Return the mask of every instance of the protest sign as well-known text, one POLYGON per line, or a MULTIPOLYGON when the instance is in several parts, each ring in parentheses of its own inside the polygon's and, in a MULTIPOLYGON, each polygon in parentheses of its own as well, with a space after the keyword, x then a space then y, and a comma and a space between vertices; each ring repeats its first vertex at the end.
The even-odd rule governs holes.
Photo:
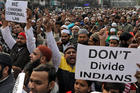
POLYGON ((76 67, 75 78, 78 79, 91 80, 96 81, 109 82, 113 82, 128 83, 135 82, 136 80, 136 78, 134 76, 136 72, 137 69, 138 71, 137 63, 140 63, 140 51, 139 49, 125 48, 107 47, 99 46, 89 46, 78 44, 77 55, 76 63, 76 67))
POLYGON ((10 0, 12 1, 8 0, 6 3, 5 17, 7 21, 11 21, 15 22, 26 23, 27 21, 27 12, 26 14, 27 8, 27 1, 16 1, 10 0))
POLYGON ((16 84, 15 82, 14 88, 12 93, 22 93, 23 91, 23 87, 24 83, 25 73, 20 73, 18 76, 17 80, 16 78, 16 84))

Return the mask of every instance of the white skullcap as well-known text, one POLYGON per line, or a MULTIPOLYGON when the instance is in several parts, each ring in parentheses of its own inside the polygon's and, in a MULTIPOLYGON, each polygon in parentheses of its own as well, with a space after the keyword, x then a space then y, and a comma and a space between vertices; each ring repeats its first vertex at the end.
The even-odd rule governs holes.
POLYGON ((118 40, 119 42, 119 37, 115 36, 117 35, 113 35, 109 37, 111 38, 108 40, 118 40))
POLYGON ((65 29, 64 28, 61 32, 61 34, 64 33, 70 34, 70 31, 65 29))
POLYGON ((116 32, 116 29, 115 28, 111 28, 110 31, 111 32, 116 32))
POLYGON ((138 12, 134 11, 133 10, 133 14, 136 14, 138 12))
POLYGON ((117 25, 114 21, 111 25, 113 27, 117 27, 117 25))
POLYGON ((31 22, 35 23, 36 21, 35 20, 31 20, 31 22))
POLYGON ((87 17, 83 18, 89 20, 89 18, 87 17))
POLYGON ((62 25, 62 27, 68 29, 68 26, 66 25, 62 25))
POLYGON ((75 27, 79 29, 80 29, 80 27, 76 25, 74 27, 73 25, 73 29, 75 27))

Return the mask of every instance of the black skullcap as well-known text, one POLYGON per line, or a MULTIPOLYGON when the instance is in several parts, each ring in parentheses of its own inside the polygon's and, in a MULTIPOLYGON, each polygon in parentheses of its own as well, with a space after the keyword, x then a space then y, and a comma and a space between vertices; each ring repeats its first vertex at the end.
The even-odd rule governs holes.
POLYGON ((12 66, 12 61, 10 55, 9 55, 6 53, 0 53, 0 64, 12 66))
POLYGON ((123 40, 128 41, 130 38, 134 37, 128 32, 123 32, 120 36, 120 40, 122 41, 123 40))

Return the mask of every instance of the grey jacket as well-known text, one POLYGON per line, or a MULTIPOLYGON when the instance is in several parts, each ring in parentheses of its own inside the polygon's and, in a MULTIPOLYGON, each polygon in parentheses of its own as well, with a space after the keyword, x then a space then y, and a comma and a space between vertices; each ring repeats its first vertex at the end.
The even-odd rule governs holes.
POLYGON ((13 74, 10 74, 8 78, 5 80, 1 82, 0 83, 0 93, 12 93, 13 87, 14 87, 15 81, 13 74))

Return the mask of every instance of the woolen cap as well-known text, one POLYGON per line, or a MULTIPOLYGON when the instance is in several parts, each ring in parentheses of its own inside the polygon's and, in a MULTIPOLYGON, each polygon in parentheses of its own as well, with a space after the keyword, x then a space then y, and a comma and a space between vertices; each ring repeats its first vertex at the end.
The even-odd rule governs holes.
POLYGON ((26 37, 25 32, 21 32, 17 35, 20 35, 24 37, 26 40, 26 37))
POLYGON ((76 52, 76 47, 74 45, 70 45, 64 50, 64 54, 68 49, 74 49, 76 52))
POLYGON ((6 53, 0 53, 0 64, 12 66, 12 61, 10 55, 6 53))
POLYGON ((78 35, 81 34, 87 34, 88 35, 89 34, 87 30, 85 29, 80 29, 78 33, 78 35))

